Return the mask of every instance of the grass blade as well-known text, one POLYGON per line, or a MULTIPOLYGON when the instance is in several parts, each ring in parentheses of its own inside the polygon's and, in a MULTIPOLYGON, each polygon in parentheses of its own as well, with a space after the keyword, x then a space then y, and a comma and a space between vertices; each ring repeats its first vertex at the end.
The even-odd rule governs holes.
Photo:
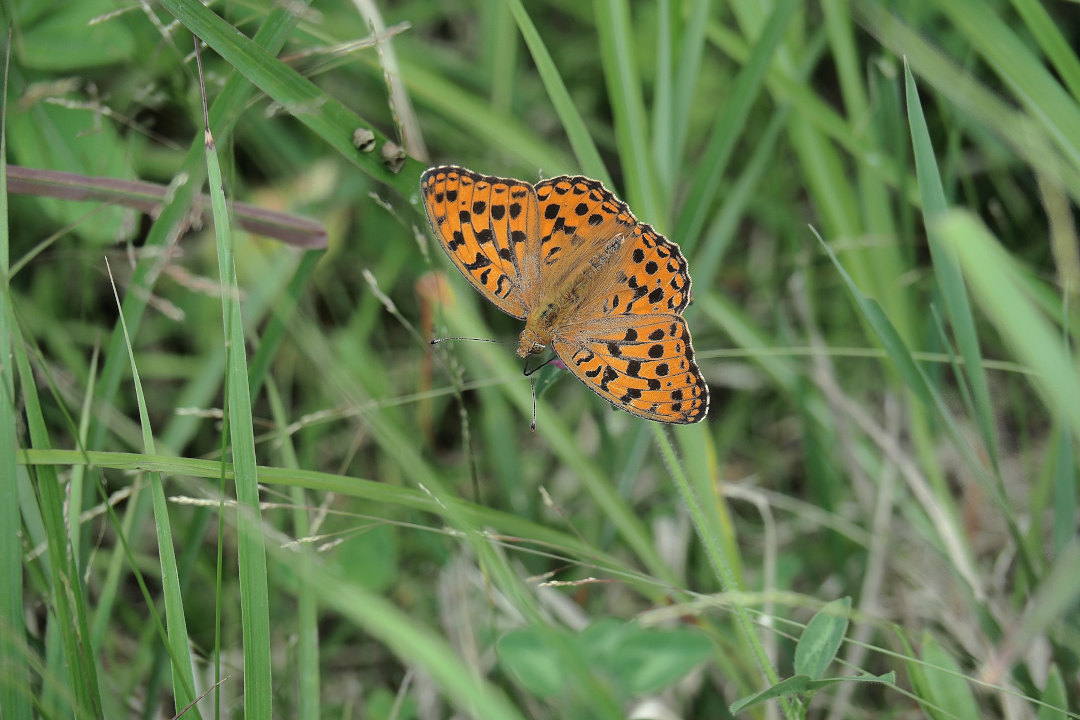
MULTIPOLYGON (((5 717, 26 720, 31 717, 30 681, 23 604, 22 542, 20 538, 20 509, 16 465, 16 413, 13 370, 11 362, 0 363, 0 532, 4 533, 0 539, 0 666, 5 669, 0 675, 0 708, 4 708, 5 717)), ((11 291, 9 282, 10 260, 10 246, 6 173, 7 169, 6 130, 8 73, 11 31, 9 27, 4 48, 4 75, 0 90, 0 195, 0 309, 0 358, 11 358, 12 333, 9 324, 11 291)))
POLYGON ((1003 643, 990 657, 981 675, 997 683, 1016 663, 1018 658, 1030 650, 1032 644, 1047 636, 1053 626, 1060 624, 1070 614, 1074 615, 1080 596, 1080 573, 1075 572, 1080 563, 1080 539, 1074 537, 1056 556, 1048 573, 1038 587, 1018 622, 1010 627, 1003 643))
MULTIPOLYGON (((318 599, 313 589, 302 582, 297 589, 298 701, 298 717, 302 720, 317 720, 321 717, 320 708, 319 640, 318 619, 318 599)), ((279 392, 274 382, 268 382, 266 386, 268 398, 280 441, 282 464, 285 468, 299 469, 300 465, 290 436, 287 431, 287 415, 279 392)), ((302 488, 294 486, 289 490, 294 507, 292 513, 295 537, 307 538, 311 531, 311 523, 308 515, 306 494, 302 488)), ((305 543, 300 543, 299 551, 305 562, 316 563, 317 559, 313 549, 305 543)))
POLYGON ((273 690, 270 661, 270 631, 266 557, 263 539, 247 357, 233 254, 233 242, 217 153, 210 128, 206 125, 206 162, 212 202, 220 280, 223 289, 222 302, 226 355, 226 384, 230 445, 232 455, 237 504, 238 555, 244 661, 244 717, 268 720, 272 717, 273 690))
POLYGON ((611 178, 586 126, 559 73, 542 39, 536 29, 521 0, 506 0, 529 50, 548 95, 557 113, 583 172, 612 187, 611 178))
MULTIPOLYGON (((188 180, 176 185, 170 202, 166 202, 145 240, 145 247, 162 249, 175 240, 174 234, 184 225, 188 211, 205 177, 205 151, 202 142, 193 142, 176 177, 188 180)), ((129 284, 134 291, 125 294, 122 311, 130 333, 136 336, 159 273, 159 260, 153 253, 146 253, 136 265, 129 284)), ((241 109, 251 96, 252 88, 242 75, 234 73, 227 80, 210 110, 210 126, 216 130, 219 142, 228 138, 241 109)), ((118 322, 114 325, 105 354, 98 397, 102 406, 109 407, 113 405, 127 361, 122 325, 118 322)), ((252 41, 272 52, 279 50, 296 23, 296 15, 276 7, 269 14, 252 41)), ((103 447, 107 429, 103 423, 96 423, 89 445, 90 449, 103 447)))
POLYGON ((927 236, 939 288, 964 361, 964 370, 974 398, 976 418, 993 466, 998 466, 998 455, 993 422, 993 413, 985 371, 982 364, 982 356, 965 286, 954 256, 942 244, 935 231, 936 221, 948 208, 936 161, 914 79, 906 62, 905 77, 908 115, 927 236))
MULTIPOLYGON (((60 488, 60 480, 55 467, 37 469, 34 485, 48 548, 48 568, 51 583, 50 598, 55 607, 55 615, 51 616, 50 626, 58 633, 62 646, 73 707, 69 711, 77 718, 103 717, 93 650, 90 646, 82 577, 68 552, 69 543, 67 529, 63 519, 64 500, 60 488)), ((8 294, 4 302, 7 324, 10 329, 13 354, 18 371, 30 443, 35 448, 48 450, 51 444, 32 371, 8 294)))
POLYGON ((1076 165, 1062 162, 1062 153, 1051 146, 1053 139, 1047 127, 1032 115, 1021 112, 1002 100, 996 93, 978 82, 956 62, 932 45, 898 18, 874 4, 861 3, 856 6, 868 29, 887 47, 907 59, 915 73, 987 131, 1003 142, 1034 169, 1060 179, 1071 198, 1080 201, 1080 174, 1076 165))
POLYGON ((670 0, 658 0, 656 11, 658 16, 656 74, 654 97, 652 104, 652 133, 651 137, 652 163, 657 175, 657 187, 663 194, 660 202, 664 208, 670 207, 679 157, 674 151, 675 130, 674 109, 673 45, 675 41, 675 30, 673 26, 676 13, 670 0))
POLYGON ((521 720, 522 716, 499 689, 477 676, 461 659, 460 655, 430 629, 421 624, 388 601, 367 591, 348 579, 332 573, 319 564, 307 562, 301 554, 277 550, 276 559, 295 573, 300 583, 313 589, 334 609, 386 645, 397 655, 425 669, 452 702, 467 716, 496 720, 521 720))
POLYGON ((681 213, 674 235, 689 248, 693 248, 699 243, 699 236, 710 212, 732 152, 763 85, 767 70, 780 44, 784 31, 799 5, 798 0, 780 0, 775 6, 748 59, 735 82, 731 96, 725 104, 723 112, 715 126, 692 182, 690 191, 681 213))
POLYGON ((233 67, 341 154, 377 180, 397 189, 402 197, 420 200, 415 188, 423 167, 418 161, 407 159, 405 169, 395 173, 390 171, 381 160, 381 149, 390 139, 370 123, 358 116, 287 65, 279 61, 262 47, 239 32, 205 5, 177 0, 160 0, 160 4, 194 34, 220 55, 233 67), (375 149, 371 152, 364 152, 354 147, 352 138, 356 129, 366 129, 375 136, 375 149))
MULTIPOLYGON (((735 564, 729 554, 730 547, 724 543, 719 520, 714 512, 707 512, 705 508, 713 508, 717 504, 709 497, 710 503, 704 504, 701 497, 679 463, 668 436, 660 425, 653 423, 650 427, 670 475, 679 491, 683 501, 693 520, 696 530, 709 558, 710 565, 724 592, 734 592, 742 589, 742 584, 735 572, 735 564)), ((755 627, 746 608, 737 602, 733 609, 744 640, 753 651, 759 666, 770 685, 775 685, 779 678, 759 638, 755 627)), ((699 427, 685 429, 685 435, 704 435, 704 430, 699 427)), ((791 709, 784 701, 785 715, 791 717, 791 709)))
MULTIPOLYGON (((865 321, 872 330, 907 387, 927 407, 936 409, 948 426, 961 451, 969 450, 943 401, 933 388, 922 369, 915 362, 899 334, 877 302, 862 293, 826 243, 819 236, 819 240, 843 280, 865 321)), ((981 579, 976 570, 969 544, 964 536, 958 531, 958 512, 948 496, 931 495, 928 490, 913 489, 924 510, 931 520, 946 551, 951 557, 954 569, 967 583, 976 597, 982 597, 984 593, 981 579)), ((978 462, 969 460, 972 470, 976 472, 981 468, 978 462)))
POLYGON ((985 5, 974 0, 957 0, 941 5, 942 9, 995 69, 1035 120, 1044 127, 1074 168, 1080 168, 1080 109, 1046 68, 1044 64, 1012 30, 998 14, 986 11, 985 5))
POLYGON ((594 4, 601 57, 614 119, 617 145, 621 162, 627 202, 652 224, 661 229, 665 227, 668 208, 661 207, 656 189, 658 179, 651 165, 650 154, 644 150, 648 145, 647 119, 642 98, 635 58, 637 54, 630 29, 630 8, 626 0, 601 0, 594 4))
MULTIPOLYGON (((449 81, 426 65, 402 60, 402 67, 412 93, 424 102, 430 113, 439 115, 462 126, 469 133, 477 137, 488 138, 503 153, 531 169, 541 168, 547 173, 573 173, 576 166, 574 157, 552 143, 538 136, 518 118, 492 107, 487 98, 468 91, 460 85, 449 81)), ((435 157, 443 156, 452 161, 456 158, 448 152, 440 152, 435 157)))
MULTIPOLYGON (((170 652, 174 706, 178 714, 186 709, 197 718, 201 717, 197 707, 191 704, 196 700, 189 640, 173 540, 168 504, 164 492, 161 473, 148 470, 147 475, 150 483, 154 509, 155 525, 157 532, 158 553, 166 612, 166 629, 170 652)), ((144 451, 150 454, 156 454, 156 448, 139 373, 127 328, 121 311, 120 317, 130 364, 143 436, 144 451)), ((117 309, 122 307, 109 267, 109 274, 117 309)))
POLYGON ((754 195, 767 172, 776 160, 780 133, 787 124, 790 113, 789 107, 783 107, 772 117, 755 146, 753 153, 735 182, 725 193, 723 204, 710 222, 699 243, 689 238, 691 246, 695 247, 693 270, 693 279, 697 287, 712 288, 724 257, 754 195))
POLYGON ((1053 550, 1059 554, 1076 533, 1075 521, 1077 506, 1076 460, 1072 433, 1061 431, 1056 442, 1057 453, 1053 463, 1052 528, 1051 533, 1053 550))
POLYGON ((1014 264, 982 224, 970 214, 960 211, 949 211, 937 222, 937 231, 945 244, 952 249, 982 308, 1016 356, 1036 371, 1031 380, 1043 401, 1053 414, 1071 428, 1075 438, 1080 438, 1080 382, 1075 364, 1071 361, 1062 345, 1060 332, 1056 331, 1023 291, 1024 285, 1014 264))
POLYGON ((1052 64, 1074 98, 1080 101, 1080 60, 1057 26, 1044 5, 1036 0, 1011 0, 1012 5, 1021 16, 1033 36, 1038 43, 1048 61, 1052 64))
POLYGON ((674 80, 674 111, 672 115, 672 132, 669 149, 670 155, 676 161, 682 158, 684 150, 693 107, 697 101, 698 85, 704 52, 709 12, 712 3, 708 0, 694 0, 682 28, 683 32, 679 41, 680 53, 674 80))
POLYGON ((1068 701, 1065 683, 1059 667, 1055 664, 1050 666, 1047 679, 1041 700, 1045 705, 1039 709, 1038 720, 1065 720, 1068 716, 1065 712, 1068 701))

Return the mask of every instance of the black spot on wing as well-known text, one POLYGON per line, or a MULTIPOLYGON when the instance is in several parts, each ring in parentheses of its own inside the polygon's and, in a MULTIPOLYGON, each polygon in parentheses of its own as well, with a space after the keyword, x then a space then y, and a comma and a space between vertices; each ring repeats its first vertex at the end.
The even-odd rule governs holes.
POLYGON ((472 271, 492 265, 492 261, 487 256, 482 253, 476 253, 474 260, 469 263, 464 263, 464 267, 469 270, 472 271))

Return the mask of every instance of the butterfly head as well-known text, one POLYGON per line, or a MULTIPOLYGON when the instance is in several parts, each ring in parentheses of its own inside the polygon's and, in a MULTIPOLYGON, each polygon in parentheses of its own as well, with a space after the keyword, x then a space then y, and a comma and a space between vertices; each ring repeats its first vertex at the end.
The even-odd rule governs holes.
POLYGON ((541 303, 532 311, 526 320, 526 325, 520 335, 517 353, 523 359, 530 355, 542 352, 552 340, 560 315, 560 305, 555 302, 541 303))
POLYGON ((547 342, 543 341, 536 332, 527 327, 522 332, 519 339, 519 345, 517 351, 518 356, 524 359, 530 355, 540 353, 545 349, 547 342))

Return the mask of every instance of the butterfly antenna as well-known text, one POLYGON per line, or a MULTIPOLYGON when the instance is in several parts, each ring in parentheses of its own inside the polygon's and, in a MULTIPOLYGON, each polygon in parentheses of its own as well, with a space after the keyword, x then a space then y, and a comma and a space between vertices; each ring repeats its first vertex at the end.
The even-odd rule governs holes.
POLYGON ((445 341, 472 341, 493 343, 500 344, 505 344, 506 341, 498 340, 487 338, 461 337, 445 337, 441 338, 436 338, 429 341, 432 346, 445 341))
POLYGON ((532 417, 530 429, 534 434, 536 430, 536 403, 535 378, 530 378, 530 382, 532 401, 532 417))
POLYGON ((530 369, 526 366, 523 371, 523 375, 527 377, 531 377, 534 373, 538 371, 548 364, 554 361, 557 356, 553 356, 537 367, 532 369, 530 369))

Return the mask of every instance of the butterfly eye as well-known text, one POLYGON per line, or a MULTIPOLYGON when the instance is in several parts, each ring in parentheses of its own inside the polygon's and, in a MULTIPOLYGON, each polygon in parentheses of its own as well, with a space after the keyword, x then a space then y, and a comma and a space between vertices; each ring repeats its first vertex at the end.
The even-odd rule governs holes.
POLYGON ((524 343, 519 349, 519 356, 526 357, 541 353, 545 349, 546 345, 539 342, 532 342, 524 343))

